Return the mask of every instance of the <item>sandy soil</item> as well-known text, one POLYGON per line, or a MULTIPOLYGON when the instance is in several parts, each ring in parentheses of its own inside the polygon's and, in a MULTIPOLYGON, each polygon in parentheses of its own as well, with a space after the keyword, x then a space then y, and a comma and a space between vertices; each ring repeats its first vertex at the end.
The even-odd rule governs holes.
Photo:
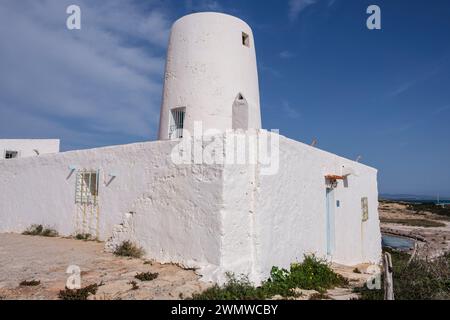
POLYGON ((418 254, 423 257, 432 258, 443 254, 450 251, 450 221, 444 217, 429 212, 417 213, 408 209, 406 204, 400 203, 384 202, 380 202, 379 211, 381 223, 381 232, 408 237, 416 239, 419 247, 418 254), (445 224, 445 226, 439 227, 422 227, 382 222, 389 219, 401 219, 410 220, 415 219, 433 221, 445 224))
MULTIPOLYGON (((118 257, 104 251, 104 243, 88 242, 73 239, 51 238, 13 234, 0 234, 0 299, 58 299, 58 291, 64 289, 67 278, 66 270, 69 265, 78 265, 82 271, 82 286, 104 283, 92 299, 179 299, 189 297, 196 292, 201 292, 211 285, 200 281, 194 271, 186 270, 174 265, 163 265, 154 262, 150 263, 140 259, 130 259, 118 257), (160 274, 154 281, 142 282, 133 277, 140 272, 150 272, 160 274), (38 280, 42 282, 37 286, 26 287, 19 284, 24 280, 38 280), (132 290, 131 280, 136 282, 140 289, 132 290)), ((419 240, 419 255, 431 257, 450 251, 450 221, 430 213, 418 214, 407 209, 406 204, 381 202, 379 210, 381 219, 423 219, 445 223, 445 227, 419 227, 381 222, 382 232, 411 237, 419 240)), ((355 266, 350 267, 337 265, 333 265, 333 270, 349 279, 350 288, 337 288, 326 292, 330 299, 341 300, 357 298, 351 289, 362 285, 371 276, 363 273, 368 266, 363 265, 357 266, 361 273, 354 273, 355 266)), ((316 292, 303 290, 302 300, 307 299, 316 292)))
POLYGON ((199 281, 199 277, 192 271, 186 270, 174 265, 163 265, 156 263, 149 264, 140 259, 130 259, 118 257, 103 251, 104 243, 88 242, 78 240, 58 238, 50 238, 12 234, 0 234, 0 297, 7 299, 58 299, 58 294, 60 290, 64 289, 68 274, 65 273, 69 265, 78 265, 82 271, 82 286, 104 282, 93 299, 178 299, 191 296, 195 292, 199 292, 205 289, 208 285, 199 281), (159 273, 158 279, 148 282, 141 282, 133 277, 139 272, 146 272, 159 273), (40 285, 33 287, 25 287, 18 285, 24 280, 34 280, 42 281, 40 285), (130 281, 136 281, 140 288, 132 291, 130 281))
MULTIPOLYGON (((103 282, 95 296, 91 296, 90 299, 106 300, 117 299, 137 300, 154 299, 180 299, 190 297, 193 293, 202 291, 212 285, 200 281, 194 271, 186 270, 174 265, 162 265, 158 263, 149 263, 140 259, 130 259, 118 257, 104 251, 104 244, 100 243, 61 238, 48 238, 36 236, 27 236, 15 234, 0 234, 0 299, 58 299, 58 292, 65 288, 65 284, 69 275, 65 273, 69 265, 78 265, 82 271, 82 286, 103 282), (158 278, 149 282, 141 282, 133 277, 140 272, 150 272, 159 274, 158 278), (19 286, 23 280, 37 280, 41 282, 39 286, 19 286), (130 281, 135 281, 139 285, 139 290, 133 290, 130 281)), ((330 299, 339 300, 345 300, 357 298, 356 294, 352 293, 352 288, 361 286, 371 276, 365 273, 366 265, 357 266, 363 273, 354 273, 355 266, 350 267, 338 265, 333 265, 334 270, 348 279, 350 284, 348 288, 336 288, 327 292, 330 299)), ((306 300, 317 291, 298 290, 302 292, 301 300, 306 300)))

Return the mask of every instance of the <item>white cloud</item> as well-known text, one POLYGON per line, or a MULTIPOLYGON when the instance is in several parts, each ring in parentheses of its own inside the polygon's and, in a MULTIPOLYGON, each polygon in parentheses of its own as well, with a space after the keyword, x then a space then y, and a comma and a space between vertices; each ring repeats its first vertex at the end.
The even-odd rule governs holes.
POLYGON ((164 64, 164 58, 170 22, 164 10, 154 5, 152 10, 143 10, 136 2, 113 0, 94 2, 86 0, 77 0, 76 4, 81 7, 82 30, 68 31, 65 24, 67 16, 65 9, 74 1, 64 0, 31 0, 11 1, 7 0, 0 3, 0 37, 2 41, 0 56, 0 137, 60 137, 64 146, 79 145, 89 146, 103 144, 113 144, 112 137, 120 137, 121 141, 148 140, 155 134, 158 123, 164 64))
POLYGON ((296 119, 300 118, 301 114, 300 113, 297 109, 293 108, 288 101, 283 101, 282 104, 282 110, 285 115, 290 118, 296 119))
POLYGON ((279 57, 283 59, 289 59, 295 57, 295 54, 294 53, 287 50, 285 51, 283 51, 279 53, 279 57))
POLYGON ((301 12, 305 9, 311 5, 315 4, 318 0, 289 0, 289 19, 292 21, 296 20, 301 12))
MULTIPOLYGON (((302 12, 307 8, 315 4, 320 2, 322 0, 289 0, 288 7, 289 5, 289 11, 288 15, 291 22, 295 21, 301 13, 302 12)), ((336 0, 327 0, 326 7, 329 8, 333 6, 336 2, 336 0)))
POLYGON ((186 7, 188 11, 210 11, 219 12, 224 11, 224 9, 222 5, 217 1, 213 0, 186 0, 185 3, 186 7))

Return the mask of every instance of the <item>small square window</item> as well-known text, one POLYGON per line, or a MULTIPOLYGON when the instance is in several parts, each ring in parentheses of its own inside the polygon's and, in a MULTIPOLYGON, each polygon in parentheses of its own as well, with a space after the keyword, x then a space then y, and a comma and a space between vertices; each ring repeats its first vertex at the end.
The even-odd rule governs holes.
POLYGON ((10 159, 17 158, 18 156, 18 151, 13 151, 7 150, 5 153, 5 159, 10 159))
POLYGON ((245 46, 250 47, 250 39, 249 35, 244 32, 242 32, 242 44, 245 46))

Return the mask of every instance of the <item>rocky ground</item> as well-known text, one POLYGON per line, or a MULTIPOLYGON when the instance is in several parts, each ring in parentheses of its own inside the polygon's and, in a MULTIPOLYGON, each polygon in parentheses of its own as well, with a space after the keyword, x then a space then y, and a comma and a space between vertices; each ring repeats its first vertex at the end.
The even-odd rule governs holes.
POLYGON ((402 236, 412 238, 417 240, 418 248, 418 254, 423 257, 433 258, 450 251, 450 218, 445 216, 435 214, 428 211, 422 211, 418 212, 405 203, 381 201, 379 207, 379 212, 381 224, 381 231, 384 233, 402 236))

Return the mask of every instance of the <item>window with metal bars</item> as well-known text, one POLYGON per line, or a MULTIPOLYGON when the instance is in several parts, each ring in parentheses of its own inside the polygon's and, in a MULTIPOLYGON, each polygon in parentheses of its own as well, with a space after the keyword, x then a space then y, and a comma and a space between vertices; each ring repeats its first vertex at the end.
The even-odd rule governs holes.
POLYGON ((183 132, 185 116, 185 108, 177 108, 171 110, 171 114, 169 126, 169 138, 172 139, 179 139, 183 137, 183 132))
POLYGON ((76 185, 76 190, 75 203, 80 204, 92 204, 96 205, 98 200, 99 176, 99 171, 81 170, 77 172, 76 185))

